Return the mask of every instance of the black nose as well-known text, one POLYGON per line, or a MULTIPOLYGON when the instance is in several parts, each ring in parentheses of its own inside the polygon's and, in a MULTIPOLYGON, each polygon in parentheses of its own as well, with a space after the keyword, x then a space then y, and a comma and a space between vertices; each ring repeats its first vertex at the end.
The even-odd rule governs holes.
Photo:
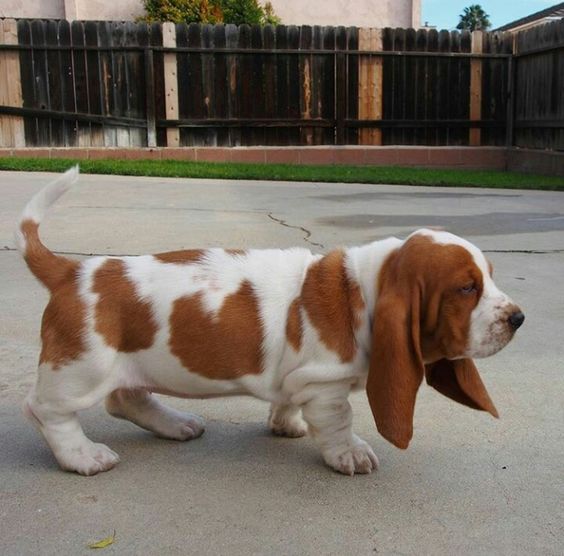
POLYGON ((516 330, 522 325, 525 319, 525 315, 521 312, 519 311, 510 315, 509 319, 508 320, 513 329, 516 330))

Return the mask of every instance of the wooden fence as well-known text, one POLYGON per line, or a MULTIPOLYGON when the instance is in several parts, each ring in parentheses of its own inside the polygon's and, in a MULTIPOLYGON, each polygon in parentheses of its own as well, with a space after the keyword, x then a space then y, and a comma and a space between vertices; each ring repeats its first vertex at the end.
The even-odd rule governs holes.
POLYGON ((564 150, 564 23, 557 22, 519 34, 396 29, 290 26, 265 27, 156 24, 0 19, 0 146, 228 146, 251 145, 510 145, 564 150))

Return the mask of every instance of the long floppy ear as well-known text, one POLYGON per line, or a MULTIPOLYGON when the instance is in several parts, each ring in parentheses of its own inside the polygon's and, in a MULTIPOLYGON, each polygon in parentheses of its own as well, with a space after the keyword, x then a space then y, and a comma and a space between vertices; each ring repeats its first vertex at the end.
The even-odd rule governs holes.
POLYGON ((416 395, 424 374, 424 367, 420 351, 419 328, 419 295, 402 295, 396 292, 381 295, 376 304, 373 325, 370 364, 366 390, 369 402, 378 430, 382 436, 396 446, 403 449, 407 448, 413 434, 413 418, 416 395))
POLYGON ((477 369, 472 359, 466 359, 452 360, 442 359, 434 363, 426 365, 426 379, 428 384, 446 396, 462 404, 474 409, 486 411, 495 417, 500 417, 480 377, 477 369))

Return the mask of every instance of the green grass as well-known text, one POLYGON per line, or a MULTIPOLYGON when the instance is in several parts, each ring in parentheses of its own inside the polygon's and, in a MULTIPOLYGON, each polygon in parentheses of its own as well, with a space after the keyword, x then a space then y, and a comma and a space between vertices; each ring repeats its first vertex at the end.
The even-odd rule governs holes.
MULTIPOLYGON (((313 166, 219 163, 175 161, 170 160, 158 161, 87 160, 79 161, 81 172, 91 174, 129 175, 138 176, 197 178, 294 181, 412 185, 453 187, 458 186, 473 187, 506 188, 564 191, 564 178, 496 171, 456 170, 368 166, 313 166)), ((0 158, 0 170, 61 172, 78 162, 68 159, 14 158, 0 158)))

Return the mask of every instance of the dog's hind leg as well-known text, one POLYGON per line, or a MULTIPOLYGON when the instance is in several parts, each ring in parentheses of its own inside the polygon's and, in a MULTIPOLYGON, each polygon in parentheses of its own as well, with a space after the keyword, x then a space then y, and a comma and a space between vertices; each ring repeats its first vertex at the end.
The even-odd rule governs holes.
POLYGON ((82 475, 93 475, 113 468, 119 461, 119 456, 104 444, 93 442, 86 437, 77 417, 78 411, 92 407, 101 401, 115 386, 106 381, 96 379, 96 374, 82 362, 75 361, 55 370, 51 365, 43 364, 39 366, 37 382, 24 401, 24 413, 33 422, 44 437, 62 469, 76 472, 82 475))
POLYGON ((268 421, 268 425, 273 434, 293 438, 304 437, 307 433, 307 425, 300 415, 300 407, 290 404, 278 404, 272 403, 268 421))
POLYGON ((202 418, 196 415, 175 410, 164 405, 151 393, 143 389, 117 389, 106 397, 106 410, 115 417, 126 419, 162 438, 184 441, 199 437, 204 431, 204 422, 202 418))

